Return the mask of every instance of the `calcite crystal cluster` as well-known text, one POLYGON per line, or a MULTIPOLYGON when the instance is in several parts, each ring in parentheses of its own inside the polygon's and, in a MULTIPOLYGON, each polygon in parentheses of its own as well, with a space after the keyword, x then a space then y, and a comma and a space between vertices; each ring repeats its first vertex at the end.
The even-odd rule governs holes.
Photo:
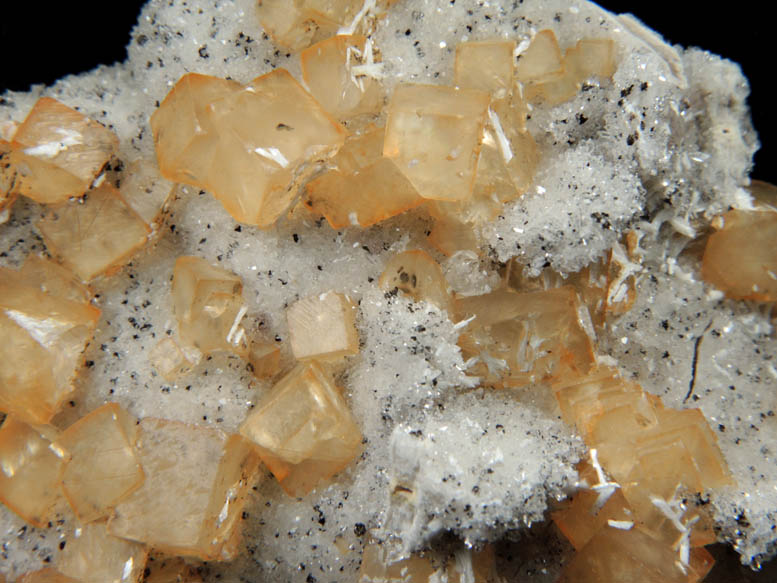
POLYGON ((0 498, 4 573, 24 582, 357 581, 391 583, 535 581, 702 581, 714 566, 706 545, 730 541, 753 564, 774 551, 777 471, 773 462, 774 302, 777 298, 777 188, 747 181, 755 141, 744 104, 746 84, 734 66, 704 53, 671 48, 632 18, 613 16, 586 2, 555 0, 508 3, 234 0, 217 7, 195 0, 185 3, 150 1, 133 36, 129 63, 116 67, 116 93, 89 91, 99 72, 34 95, 3 98, 0 149, 0 331, 0 498))

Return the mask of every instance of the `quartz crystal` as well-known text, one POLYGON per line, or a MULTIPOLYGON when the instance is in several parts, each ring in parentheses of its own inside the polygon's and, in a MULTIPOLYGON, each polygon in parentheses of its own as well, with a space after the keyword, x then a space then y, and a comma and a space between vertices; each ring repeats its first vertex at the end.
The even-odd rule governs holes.
POLYGON ((336 118, 341 120, 362 114, 378 114, 382 108, 383 102, 383 92, 380 84, 374 77, 374 69, 379 70, 380 65, 373 63, 372 46, 363 35, 338 35, 313 45, 300 54, 303 79, 310 92, 326 111, 336 118))
POLYGON ((179 81, 151 119, 160 168, 166 178, 210 190, 236 220, 268 228, 284 212, 296 196, 302 178, 311 171, 313 162, 326 159, 337 152, 345 139, 345 130, 330 117, 304 88, 285 69, 277 69, 240 88, 221 80, 199 76, 188 76, 179 81))
POLYGON ((306 494, 315 488, 319 481, 327 479, 347 466, 359 454, 362 436, 339 389, 335 385, 330 375, 316 361, 298 365, 278 382, 260 401, 241 426, 240 433, 255 444, 262 459, 289 495, 298 496, 306 494))
POLYGON ((89 290, 75 279, 73 275, 53 262, 31 255, 19 271, 0 267, 0 329, 3 339, 0 348, 0 409, 36 423, 47 423, 71 393, 73 379, 81 363, 81 355, 91 339, 101 312, 89 303, 91 296, 89 290))
POLYGON ((332 360, 343 356, 357 354, 359 342, 355 322, 356 307, 347 296, 333 291, 329 291, 324 293, 299 300, 287 308, 287 316, 292 353, 299 360, 309 359, 332 360))
POLYGON ((312 212, 324 215, 332 228, 339 229, 353 225, 367 227, 418 206, 424 201, 418 194, 410 182, 399 170, 394 163, 383 156, 384 128, 370 127, 360 133, 355 133, 347 138, 343 147, 332 160, 334 168, 307 183, 305 203, 312 212))
POLYGON ((106 183, 88 192, 82 200, 72 201, 52 209, 38 224, 49 252, 84 280, 89 281, 102 274, 110 275, 126 263, 136 251, 147 242, 150 228, 126 202, 118 190, 106 183))
POLYGON ((388 261, 378 283, 382 289, 390 291, 395 289, 407 294, 416 301, 426 301, 435 305, 442 310, 451 310, 451 299, 445 277, 439 264, 427 253, 421 250, 409 250, 395 255, 388 261))
MULTIPOLYGON (((63 202, 72 197, 80 197, 90 186, 93 180, 118 149, 118 138, 109 130, 75 110, 49 97, 42 97, 36 103, 23 123, 17 128, 11 143, 11 151, 8 157, 13 174, 12 189, 15 193, 24 195, 38 202, 47 204, 63 202)), ((4 148, 0 147, 0 154, 5 164, 4 148)))
POLYGON ((485 123, 489 102, 489 95, 482 91, 430 85, 401 85, 396 88, 387 108, 387 123, 383 152, 386 157, 392 160, 424 198, 447 201, 461 201, 471 197, 477 168, 481 134, 485 123))
POLYGON ((50 449, 51 441, 57 433, 50 427, 33 427, 8 415, 0 429, 0 501, 33 526, 43 527, 52 516, 53 509, 60 498, 59 477, 61 462, 55 453, 50 449))
POLYGON ((247 493, 254 484, 259 463, 249 444, 238 435, 230 435, 218 430, 161 419, 144 418, 138 428, 137 453, 145 475, 143 485, 116 506, 115 513, 108 523, 108 531, 112 535, 145 543, 160 552, 177 555, 195 556, 205 560, 227 560, 235 555, 239 538, 240 518, 247 493))
POLYGON ((140 486, 144 478, 134 447, 137 433, 135 420, 115 403, 108 403, 79 420, 63 432, 52 447, 65 461, 61 476, 63 492, 80 520, 84 523, 107 517, 115 504, 140 486))
POLYGON ((96 522, 76 528, 74 537, 68 540, 56 567, 62 573, 84 583, 138 583, 142 580, 148 551, 144 545, 112 536, 107 531, 105 522, 96 522))
POLYGON ((770 210, 732 210, 723 215, 723 227, 710 235, 704 253, 702 265, 702 275, 705 280, 733 298, 777 302, 777 235, 777 212, 770 210))
POLYGON ((183 346, 191 346, 206 354, 215 351, 232 351, 242 355, 246 348, 245 332, 239 323, 245 313, 242 292, 243 284, 239 277, 198 257, 184 256, 177 259, 175 264, 172 287, 173 309, 178 321, 178 332, 183 346))
MULTIPOLYGON (((26 573, 17 579, 17 583, 79 583, 77 580, 62 574, 54 569, 46 568, 37 571, 26 573)), ((0 581, 4 582, 4 578, 0 578, 0 581)))

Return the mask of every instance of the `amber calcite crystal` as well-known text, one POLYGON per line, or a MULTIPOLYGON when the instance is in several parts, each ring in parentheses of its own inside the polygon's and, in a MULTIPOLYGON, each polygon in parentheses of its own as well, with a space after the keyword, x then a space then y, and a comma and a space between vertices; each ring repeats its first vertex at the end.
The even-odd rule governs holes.
POLYGON ((313 490, 319 481, 327 479, 347 466, 359 453, 362 436, 339 389, 335 385, 330 375, 316 361, 298 365, 278 382, 261 400, 240 427, 240 433, 256 445, 260 456, 289 495, 300 496, 313 490))
POLYGON ((106 183, 86 193, 83 199, 73 201, 50 209, 49 213, 38 224, 49 252, 86 282, 102 274, 109 274, 117 270, 127 262, 133 254, 147 242, 150 231, 149 226, 125 201, 117 189, 106 183))
POLYGON ((145 545, 115 537, 108 533, 105 522, 97 522, 77 527, 73 536, 67 543, 57 565, 58 570, 64 574, 84 583, 138 583, 142 580, 148 551, 145 545))
POLYGON ((410 296, 416 301, 426 301, 435 305, 443 310, 451 311, 451 300, 446 279, 439 264, 427 253, 421 250, 409 250, 395 255, 388 261, 379 280, 379 286, 386 291, 398 290, 410 296))
POLYGON ((626 530, 610 527, 604 527, 567 563, 557 583, 595 583, 612 582, 669 583, 695 583, 702 580, 710 570, 714 562, 710 554, 702 548, 690 549, 687 565, 681 562, 675 549, 658 541, 639 529, 633 528, 626 530))
POLYGON ((251 340, 247 357, 252 369, 252 371, 257 378, 268 378, 273 376, 280 371, 280 347, 275 343, 271 341, 257 338, 251 340))
POLYGON ((362 114, 379 114, 383 104, 383 92, 380 83, 373 77, 381 65, 373 63, 372 46, 363 35, 337 35, 314 45, 303 51, 300 56, 303 79, 310 92, 323 108, 336 118, 342 120, 362 114))
POLYGON ((130 163, 124 172, 119 188, 122 197, 128 206, 132 208, 139 217, 151 227, 153 232, 158 229, 162 214, 174 188, 173 184, 161 176, 159 169, 155 160, 151 159, 139 159, 130 163))
POLYGON ((387 553, 383 547, 375 542, 365 546, 363 551, 358 583, 428 583, 437 570, 429 559, 414 555, 409 558, 393 562, 388 561, 387 553))
POLYGON ((357 354, 359 342, 355 322, 356 307, 346 295, 331 291, 301 299, 288 307, 287 316, 291 348, 294 355, 298 360, 312 359, 323 360, 334 360, 343 356, 357 354))
POLYGON ((313 212, 324 215, 331 226, 336 229, 354 225, 367 227, 418 206, 424 201, 407 178, 402 174, 393 162, 383 156, 384 128, 372 127, 347 137, 344 145, 331 162, 334 168, 312 180, 306 186, 305 204, 313 212))
POLYGON ((57 264, 31 255, 19 271, 0 267, 0 334, 4 340, 0 344, 0 409, 35 423, 47 423, 72 392, 72 382, 81 363, 82 354, 91 339, 101 311, 90 304, 91 293, 72 274, 57 264))
POLYGON ((210 190, 237 221, 266 227, 274 223, 296 196, 299 184, 312 170, 314 162, 327 159, 343 145, 346 132, 285 69, 277 69, 242 87, 211 77, 187 75, 179 81, 153 116, 151 121, 160 169, 166 178, 210 190))
POLYGON ((52 448, 64 461, 61 477, 62 488, 67 499, 79 519, 85 523, 107 517, 116 503, 143 484, 144 475, 135 451, 137 428, 135 420, 116 403, 107 403, 70 426, 57 439, 52 448))
POLYGON ((498 98, 504 97, 513 90, 514 60, 513 54, 516 48, 516 41, 493 40, 495 41, 467 42, 459 43, 456 48, 456 52, 454 72, 454 82, 457 87, 475 89, 487 92, 498 98))
MULTIPOLYGON (((17 578, 17 583, 79 583, 77 580, 67 576, 54 569, 48 568, 26 573, 17 578)), ((0 581, 5 582, 4 578, 0 577, 0 581)))
POLYGON ((138 426, 137 453, 146 478, 142 486, 117 505, 107 527, 111 535, 145 543, 158 551, 168 554, 198 557, 205 560, 226 560, 235 556, 239 539, 240 518, 247 494, 255 482, 259 463, 251 445, 238 435, 230 435, 218 430, 154 418, 144 418, 138 426))
POLYGON ((178 331, 183 346, 191 346, 206 354, 215 351, 231 351, 241 355, 245 355, 246 345, 245 331, 240 325, 240 321, 245 313, 242 291, 242 279, 225 269, 212 265, 202 258, 191 256, 183 256, 176 260, 172 282, 173 309, 178 321, 178 331))
POLYGON ((14 187, 16 180, 16 170, 12 160, 12 155, 13 151, 10 143, 0 138, 0 222, 5 222, 9 216, 10 209, 16 200, 18 194, 14 187))
POLYGON ((9 415, 0 428, 0 501, 26 521, 35 526, 43 528, 51 517, 52 510, 61 496, 59 485, 60 460, 50 448, 51 441, 56 435, 54 428, 42 426, 33 427, 9 415))
POLYGON ((195 568, 179 558, 170 558, 162 556, 151 556, 146 564, 146 575, 144 576, 143 583, 202 583, 202 579, 197 573, 195 568))
POLYGON ((52 98, 45 97, 38 100, 26 118, 14 133, 9 159, 13 174, 13 192, 22 194, 38 202, 47 204, 63 202, 72 197, 79 197, 89 188, 92 182, 118 148, 118 138, 110 130, 52 98))
POLYGON ((723 227, 709 236, 702 263, 702 277, 708 282, 724 292, 731 298, 764 301, 777 301, 777 219, 777 212, 770 210, 747 211, 743 210, 732 210, 723 215, 723 227))
POLYGON ((469 371, 481 377, 484 383, 496 386, 522 386, 535 382, 556 380, 568 375, 575 376, 588 373, 594 365, 592 332, 586 311, 582 307, 574 288, 565 286, 544 291, 517 293, 508 289, 501 289, 486 295, 457 298, 455 303, 456 319, 461 321, 473 318, 458 341, 466 358, 476 358, 475 367, 469 371))
POLYGON ((476 173, 482 131, 486 120, 490 98, 488 93, 476 90, 427 85, 401 85, 396 88, 387 108, 388 114, 383 152, 386 157, 392 160, 424 198, 447 201, 461 201, 471 197, 476 173))
POLYGON ((168 337, 163 339, 156 344, 149 354, 149 360, 157 372, 167 381, 172 382, 191 371, 193 367, 197 365, 200 359, 201 355, 200 351, 192 347, 182 347, 174 340, 168 337))

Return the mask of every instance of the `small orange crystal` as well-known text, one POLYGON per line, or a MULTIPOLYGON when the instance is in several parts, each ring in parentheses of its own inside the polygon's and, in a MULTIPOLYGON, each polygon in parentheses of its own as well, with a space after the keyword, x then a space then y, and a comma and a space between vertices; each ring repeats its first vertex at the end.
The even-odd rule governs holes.
POLYGON ((138 456, 146 477, 142 486, 118 504, 108 526, 109 532, 116 536, 145 543, 164 553, 198 557, 204 560, 224 560, 232 558, 236 554, 239 535, 239 521, 247 493, 253 485, 258 468, 258 460, 249 443, 237 435, 230 435, 218 430, 154 418, 146 418, 140 421, 137 445, 138 456))
POLYGON ((70 272, 52 262, 31 255, 19 271, 0 267, 0 333, 3 338, 0 348, 0 409, 35 423, 47 423, 72 392, 72 382, 81 363, 81 356, 91 338, 101 312, 89 303, 91 293, 70 272))
POLYGON ((148 550, 144 545, 112 536, 107 531, 105 522, 96 522, 76 528, 74 537, 68 540, 56 567, 62 573, 84 583, 139 583, 143 577, 148 550))
POLYGON ((357 354, 359 342, 355 322, 355 313, 356 307, 347 296, 333 291, 327 292, 299 300, 287 308, 287 316, 291 348, 294 355, 298 360, 312 359, 331 360, 344 356, 357 354))
POLYGON ((142 583, 202 583, 202 579, 197 573, 195 568, 179 558, 169 558, 162 556, 150 557, 146 565, 146 574, 142 583))
POLYGON ((723 228, 709 236, 702 263, 702 276, 706 281, 725 292, 727 296, 736 299, 747 299, 759 301, 777 301, 777 216, 777 212, 770 210, 755 211, 733 210, 723 215, 723 228))
POLYGON ((236 352, 241 355, 245 354, 246 345, 245 332, 239 325, 245 312, 242 294, 242 280, 237 276, 221 268, 212 265, 202 258, 184 255, 176 260, 172 285, 173 309, 178 321, 178 330, 182 343, 186 346, 192 346, 204 353, 224 350, 236 352))
POLYGON ((564 69, 561 52, 554 32, 548 28, 537 33, 526 50, 520 55, 516 70, 516 78, 523 83, 547 81, 563 74, 564 69))
POLYGON ((379 286, 386 291, 396 289, 407 294, 416 301, 426 301, 435 305, 442 310, 451 310, 451 300, 446 279, 439 264, 427 253, 421 250, 409 250, 395 255, 388 261, 379 280, 379 286))
POLYGON ((13 137, 11 160, 15 170, 14 191, 38 202, 47 204, 63 202, 72 197, 79 197, 88 189, 94 179, 118 148, 118 139, 110 130, 52 98, 44 97, 38 100, 13 137))
POLYGON ((328 373, 314 361, 296 367, 279 381, 261 401, 240 427, 240 433, 255 444, 263 461, 270 469, 289 495, 300 496, 313 490, 319 481, 327 479, 347 466, 359 453, 362 437, 343 397, 328 373))
POLYGON ((144 476, 135 452, 136 430, 135 420, 115 403, 107 403, 72 425, 59 436, 52 447, 65 461, 61 477, 63 491, 75 513, 82 522, 88 522, 107 517, 112 507, 142 484, 144 476))
POLYGON ((150 352, 149 356, 149 360, 158 373, 167 381, 173 382, 181 376, 187 374, 199 361, 201 354, 197 349, 190 347, 180 347, 177 342, 171 338, 167 337, 159 341, 150 352))
POLYGON ((0 501, 26 521, 34 526, 43 527, 49 519, 53 508, 61 496, 59 485, 59 476, 61 461, 49 447, 56 432, 51 427, 33 427, 8 415, 0 429, 0 501))
POLYGON ((139 249, 147 242, 150 228, 126 202, 115 188, 106 183, 86 193, 83 200, 73 201, 51 209, 46 217, 37 224, 43 236, 48 250, 85 281, 90 281, 99 275, 118 270, 139 249))
MULTIPOLYGON (((17 579, 17 583, 79 583, 77 580, 62 574, 54 569, 48 568, 26 573, 17 579)), ((0 581, 4 582, 4 578, 0 578, 0 581)))
POLYGON ((488 93, 476 90, 427 85, 401 85, 396 88, 388 106, 388 115, 383 152, 386 157, 390 158, 424 198, 447 201, 461 201, 471 197, 476 173, 481 137, 490 99, 488 93))
POLYGON ((516 41, 498 41, 467 42, 459 43, 456 48, 456 53, 454 73, 454 82, 456 86, 463 88, 477 89, 491 94, 498 98, 504 97, 513 89, 514 52, 516 48, 516 41))

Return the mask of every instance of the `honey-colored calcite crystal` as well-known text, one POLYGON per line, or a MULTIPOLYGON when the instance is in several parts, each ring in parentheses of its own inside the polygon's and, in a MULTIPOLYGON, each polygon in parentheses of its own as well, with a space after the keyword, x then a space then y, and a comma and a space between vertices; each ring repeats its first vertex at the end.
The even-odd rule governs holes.
POLYGON ((171 181, 205 187, 215 150, 218 146, 217 128, 214 123, 211 104, 243 89, 240 85, 233 81, 195 73, 188 73, 179 80, 156 111, 152 115, 150 121, 160 171, 164 177, 171 181))
POLYGON ((516 78, 523 83, 547 81, 564 73, 564 68, 562 54, 555 33, 549 28, 538 32, 533 38, 526 50, 520 55, 516 69, 516 78))
POLYGON ((18 194, 14 187, 16 182, 16 169, 12 162, 12 155, 13 151, 10 143, 0 138, 0 222, 5 222, 9 216, 10 209, 13 205, 17 198, 18 194))
POLYGON ((162 556, 151 556, 146 564, 146 575, 144 576, 143 583, 202 583, 202 579, 194 567, 186 563, 183 559, 177 558, 170 558, 162 556))
POLYGON ((124 171, 123 177, 120 183, 119 190, 126 204, 132 208, 138 216, 154 230, 158 229, 161 216, 175 186, 162 176, 155 160, 151 159, 134 160, 124 171))
POLYGON ((217 351, 231 351, 241 355, 245 355, 246 341, 244 329, 239 324, 245 312, 242 290, 243 286, 241 278, 226 270, 212 265, 202 258, 191 256, 182 256, 177 259, 174 268, 172 287, 173 310, 178 322, 178 331, 181 342, 184 346, 191 346, 205 354, 217 351))
POLYGON ((323 215, 334 229, 355 225, 367 227, 418 206, 424 201, 407 178, 402 174, 393 162, 383 156, 384 128, 372 127, 361 133, 353 134, 347 138, 343 147, 332 160, 332 169, 310 181, 306 187, 305 205, 312 211, 323 215))
POLYGON ((47 423, 73 391, 72 382, 82 362, 82 355, 93 334, 101 312, 90 303, 91 293, 69 272, 57 264, 31 255, 19 271, 0 267, 0 334, 4 340, 0 344, 0 409, 34 423, 47 423))
POLYGON ((488 93, 476 90, 427 85, 401 85, 396 88, 387 108, 388 114, 383 152, 386 157, 392 160, 424 198, 447 201, 461 201, 471 197, 477 168, 481 136, 487 115, 490 98, 488 93))
POLYGON ((429 583, 430 579, 438 571, 429 559, 415 555, 399 561, 389 562, 386 550, 376 542, 365 546, 363 551, 358 583, 429 583))
POLYGON ((58 562, 57 567, 62 573, 84 583, 138 583, 142 580, 148 551, 145 545, 115 537, 108 533, 105 522, 97 522, 77 527, 73 537, 69 539, 58 562))
POLYGON ((676 549, 657 540, 637 528, 625 530, 611 527, 604 527, 567 563, 557 583, 603 583, 607 582, 674 583, 695 583, 702 580, 712 567, 714 561, 710 554, 702 548, 690 549, 687 564, 683 564, 676 549))
MULTIPOLYGON (((17 583, 79 583, 77 580, 67 576, 54 569, 48 568, 26 573, 17 578, 17 583)), ((5 582, 4 578, 0 577, 0 581, 5 582)))
POLYGON ((481 90, 489 93, 498 98, 504 98, 513 88, 514 63, 515 59, 513 55, 516 48, 516 41, 495 41, 465 42, 457 44, 454 71, 454 84, 459 87, 481 90))
POLYGON ((212 77, 186 75, 176 85, 152 117, 151 123, 161 172, 167 179, 210 190, 237 221, 266 227, 274 223, 297 195, 299 185, 312 170, 315 162, 324 160, 335 154, 343 143, 346 132, 285 69, 276 69, 243 87, 212 77))
POLYGON ((709 283, 726 293, 729 298, 777 302, 777 212, 770 210, 747 211, 743 210, 732 210, 723 215, 723 225, 721 229, 711 234, 707 242, 702 263, 702 277, 709 283))
POLYGON ((362 437, 345 400, 329 374, 316 361, 298 365, 278 382, 261 400, 240 427, 240 433, 255 444, 262 459, 289 495, 300 496, 312 491, 320 481, 327 479, 349 465, 359 453, 362 437))
POLYGON ((240 535, 239 526, 246 495, 254 485, 259 463, 251 445, 240 436, 227 434, 219 430, 155 418, 144 418, 138 426, 137 454, 146 477, 142 486, 117 505, 107 527, 111 535, 145 543, 156 550, 167 554, 198 557, 204 560, 226 560, 235 556, 240 535))
POLYGON ((398 290, 410 296, 416 301, 426 301, 435 305, 442 310, 451 310, 451 300, 446 279, 439 264, 427 253, 421 250, 409 250, 395 255, 388 261, 379 280, 379 286, 386 291, 398 290))
POLYGON ((63 202, 72 197, 79 197, 86 191, 104 166, 118 149, 118 138, 110 130, 52 98, 45 97, 39 99, 13 136, 11 160, 15 172, 14 191, 38 202, 47 204, 63 202))
POLYGON ((0 501, 26 521, 34 526, 43 527, 51 517, 53 509, 61 497, 59 485, 59 476, 61 461, 49 447, 56 434, 52 427, 33 427, 9 415, 0 428, 0 501))
POLYGON ((191 347, 182 347, 173 339, 168 337, 159 341, 150 352, 149 357, 149 361, 157 372, 167 381, 172 382, 191 371, 199 362, 201 354, 198 349, 191 347))
POLYGON ((373 70, 381 66, 373 62, 372 46, 363 35, 338 35, 313 45, 300 54, 302 75, 306 85, 315 99, 334 117, 341 120, 362 114, 379 114, 383 105, 383 93, 381 85, 373 76, 373 70))
POLYGON ((333 360, 344 356, 357 354, 359 342, 355 322, 356 305, 345 295, 331 291, 298 300, 286 310, 292 354, 299 360, 311 359, 324 360, 333 360))
POLYGON ((86 194, 83 199, 69 202, 51 209, 38 224, 49 252, 86 282, 102 274, 109 274, 117 270, 127 262, 135 252, 146 244, 150 231, 149 226, 124 200, 118 190, 105 183, 86 194))
POLYGON ((248 360, 254 374, 258 378, 268 378, 273 376, 280 371, 280 358, 281 354, 280 347, 272 341, 255 338, 249 343, 248 360))
POLYGON ((476 358, 475 366, 470 372, 482 377, 483 383, 498 386, 520 386, 541 381, 554 381, 569 375, 575 376, 589 373, 594 364, 592 329, 588 317, 572 287, 566 286, 544 291, 517 293, 508 289, 501 289, 486 295, 457 298, 455 303, 456 319, 460 321, 475 317, 458 340, 465 358, 476 358))
POLYGON ((137 430, 135 420, 116 403, 107 403, 70 426, 57 439, 52 448, 64 461, 61 477, 62 488, 68 501, 79 519, 85 523, 107 517, 115 504, 140 486, 145 478, 135 451, 135 446, 137 430))

